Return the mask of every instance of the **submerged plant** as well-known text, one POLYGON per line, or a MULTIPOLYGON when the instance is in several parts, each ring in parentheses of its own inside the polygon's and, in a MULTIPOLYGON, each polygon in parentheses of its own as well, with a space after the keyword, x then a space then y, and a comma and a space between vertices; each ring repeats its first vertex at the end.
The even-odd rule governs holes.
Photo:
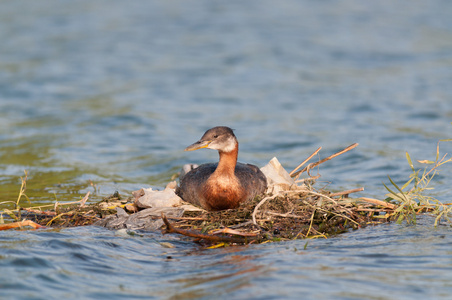
POLYGON ((438 172, 439 167, 447 163, 452 162, 452 157, 448 157, 447 153, 440 158, 439 148, 440 142, 450 142, 452 139, 444 139, 437 142, 436 157, 435 161, 425 160, 418 160, 418 162, 427 166, 423 169, 415 169, 410 156, 406 151, 406 157, 412 171, 408 181, 404 185, 400 187, 388 176, 392 185, 396 190, 390 188, 384 184, 385 188, 389 191, 387 201, 394 201, 398 204, 398 208, 386 217, 397 218, 397 223, 401 223, 404 219, 408 223, 416 224, 416 214, 423 212, 430 212, 436 216, 434 226, 437 226, 442 218, 452 223, 450 217, 452 213, 452 208, 450 204, 445 204, 438 200, 430 196, 426 195, 426 191, 434 189, 429 185, 438 172))

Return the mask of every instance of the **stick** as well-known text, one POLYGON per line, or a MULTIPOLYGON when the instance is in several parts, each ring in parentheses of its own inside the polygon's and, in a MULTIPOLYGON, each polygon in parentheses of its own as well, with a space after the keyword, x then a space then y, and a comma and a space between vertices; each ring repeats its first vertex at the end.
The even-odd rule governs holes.
POLYGON ((51 211, 44 211, 38 210, 31 208, 23 208, 23 210, 22 215, 35 214, 33 215, 44 216, 55 216, 56 214, 55 212, 51 211), (24 213, 25 212, 27 213, 24 213))
POLYGON ((289 173, 289 176, 293 177, 292 175, 302 166, 314 156, 323 148, 321 147, 320 147, 306 159, 293 170, 289 173))
MULTIPOLYGON (((55 203, 53 204, 45 205, 29 207, 29 209, 40 209, 48 207, 55 207, 55 203)), ((58 201, 58 206, 63 206, 75 204, 82 202, 80 201, 82 200, 78 200, 78 201, 63 203, 59 203, 58 201)), ((15 212, 26 208, 19 208, 21 209, 16 209, 10 210, 13 212, 15 212)), ((2 204, 5 203, 7 202, 2 202, 2 204)))
POLYGON ((211 232, 212 235, 217 234, 222 234, 220 233, 227 234, 231 234, 235 235, 242 236, 254 237, 258 235, 258 233, 242 232, 226 227, 225 228, 213 231, 214 232, 211 232))
POLYGON ((308 191, 309 194, 311 194, 321 197, 330 201, 336 205, 338 205, 338 203, 333 199, 326 195, 312 191, 308 191))
POLYGON ((359 145, 358 143, 354 143, 346 148, 334 154, 315 163, 309 165, 300 171, 297 172, 291 175, 291 177, 295 177, 309 169, 313 168, 329 160, 353 149, 359 145))
POLYGON ((304 203, 308 205, 315 209, 322 211, 326 213, 330 213, 343 218, 347 219, 352 222, 359 226, 359 223, 355 221, 349 217, 345 215, 340 214, 335 212, 326 210, 320 207, 316 207, 303 200, 304 203))
POLYGON ((253 212, 252 216, 253 224, 257 225, 258 226, 256 219, 256 215, 259 208, 268 200, 276 198, 279 194, 276 194, 272 196, 268 196, 261 200, 256 206, 253 212))
POLYGON ((299 180, 295 180, 295 183, 301 183, 307 181, 313 181, 319 179, 321 177, 320 173, 319 175, 313 176, 306 178, 301 179, 299 180))
POLYGON ((384 207, 392 209, 396 209, 397 207, 396 205, 383 201, 371 198, 363 197, 358 198, 362 200, 364 200, 363 201, 377 205, 380 205, 384 207))
POLYGON ((329 196, 332 197, 338 196, 347 195, 351 193, 359 192, 364 190, 364 187, 360 187, 362 188, 358 188, 344 191, 330 194, 329 196))
POLYGON ((70 215, 74 213, 73 211, 69 211, 71 212, 62 213, 57 215, 49 221, 47 221, 49 222, 45 225, 50 226, 53 221, 66 215, 70 215))
POLYGON ((90 191, 88 191, 86 195, 84 197, 80 202, 79 208, 80 207, 84 207, 86 202, 87 201, 90 194, 90 191))
POLYGON ((265 212, 270 215, 271 215, 287 218, 305 219, 307 218, 302 216, 292 214, 290 213, 280 214, 282 213, 277 213, 269 211, 265 212))
POLYGON ((35 229, 41 228, 45 228, 45 226, 42 226, 32 221, 28 220, 24 220, 24 221, 10 223, 8 224, 1 224, 0 226, 0 230, 6 230, 16 228, 21 228, 26 226, 30 226, 34 228, 35 229))
POLYGON ((198 217, 167 217, 168 219, 175 220, 179 220, 196 221, 203 221, 207 220, 206 218, 198 217))
POLYGON ((215 242, 225 242, 245 244, 258 239, 259 237, 239 237, 217 236, 204 234, 190 230, 185 230, 176 228, 171 224, 162 212, 162 219, 165 224, 167 228, 165 233, 175 233, 191 237, 207 240, 215 242))
POLYGON ((380 209, 366 208, 359 208, 355 210, 358 211, 373 212, 386 212, 388 211, 384 209, 380 209))

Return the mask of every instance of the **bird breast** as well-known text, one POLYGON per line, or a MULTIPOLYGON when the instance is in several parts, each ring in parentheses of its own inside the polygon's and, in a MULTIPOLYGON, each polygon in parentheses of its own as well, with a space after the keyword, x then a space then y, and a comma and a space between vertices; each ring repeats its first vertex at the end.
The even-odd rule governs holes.
POLYGON ((233 208, 237 207, 243 199, 245 193, 239 182, 238 178, 234 176, 226 176, 228 175, 218 176, 212 175, 207 181, 203 188, 203 194, 204 198, 209 206, 214 210, 219 210, 227 208, 233 208))

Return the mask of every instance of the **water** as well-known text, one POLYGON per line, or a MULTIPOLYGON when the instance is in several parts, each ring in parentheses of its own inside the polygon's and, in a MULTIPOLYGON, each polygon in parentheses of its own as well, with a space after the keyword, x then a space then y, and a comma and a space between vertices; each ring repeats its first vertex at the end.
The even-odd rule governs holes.
POLYGON ((246 299, 253 298, 276 299, 286 298, 327 299, 430 299, 449 298, 452 291, 452 273, 449 226, 433 229, 429 220, 422 220, 417 227, 388 224, 377 228, 371 227, 327 240, 310 240, 305 250, 305 241, 299 241, 267 245, 236 247, 223 249, 201 250, 189 242, 182 242, 173 237, 147 233, 133 236, 119 236, 114 232, 101 228, 88 227, 53 231, 3 232, 0 240, 2 254, 0 262, 3 276, 0 285, 3 297, 35 299, 48 298, 109 298, 113 299, 164 298, 172 299, 219 298, 246 299), (162 242, 169 243, 175 248, 169 248, 162 242))
MULTIPOLYGON (((437 140, 451 137, 452 99, 452 9, 450 1, 383 1, 364 3, 357 1, 285 1, 275 4, 271 1, 136 1, 129 3, 121 1, 1 1, 0 5, 0 202, 16 200, 23 171, 28 170, 27 193, 34 205, 77 200, 90 190, 92 202, 119 190, 123 195, 142 187, 162 188, 184 163, 214 161, 218 155, 213 151, 182 152, 183 148, 197 140, 207 128, 217 125, 234 127, 240 143, 239 160, 262 166, 275 155, 290 170, 319 147, 323 158, 357 141, 360 147, 320 166, 320 185, 336 191, 364 186, 363 196, 383 198, 388 174, 399 184, 409 179, 410 169, 405 159, 405 150, 415 159, 435 159, 437 140)), ((451 239, 449 226, 432 227, 433 220, 426 215, 417 226, 389 224, 355 231, 327 240, 310 240, 305 250, 306 241, 211 250, 202 250, 192 243, 156 233, 128 236, 96 227, 35 231, 0 231, 0 286, 4 298, 213 298, 244 298, 402 299, 449 298, 451 293, 451 239), (169 242, 176 248, 166 248, 162 242, 169 242)), ((433 184, 432 196, 451 203, 450 178, 451 170, 445 166, 433 184)), ((450 143, 441 143, 441 154, 452 152, 450 143)))

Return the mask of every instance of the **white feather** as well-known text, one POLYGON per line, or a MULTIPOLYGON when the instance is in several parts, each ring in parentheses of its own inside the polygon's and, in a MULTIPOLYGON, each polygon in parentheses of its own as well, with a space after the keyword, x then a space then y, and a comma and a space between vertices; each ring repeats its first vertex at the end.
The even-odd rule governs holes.
POLYGON ((212 142, 207 148, 225 152, 230 152, 234 150, 237 144, 237 142, 235 138, 233 137, 229 137, 227 141, 223 143, 212 142))

